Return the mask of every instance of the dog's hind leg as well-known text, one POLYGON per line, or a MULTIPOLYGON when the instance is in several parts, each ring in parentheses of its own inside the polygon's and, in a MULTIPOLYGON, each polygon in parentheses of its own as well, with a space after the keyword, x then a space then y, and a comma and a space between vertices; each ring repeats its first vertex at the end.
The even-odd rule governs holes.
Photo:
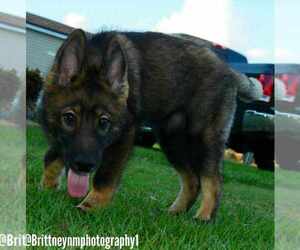
POLYGON ((52 189, 58 188, 62 171, 64 168, 64 164, 58 153, 54 149, 50 148, 47 152, 44 159, 44 169, 42 178, 41 183, 42 188, 54 188, 52 189))
POLYGON ((95 175, 93 181, 93 187, 92 189, 81 203, 77 207, 84 211, 88 211, 107 206, 112 200, 113 196, 116 191, 124 169, 127 160, 129 155, 132 150, 134 142, 134 136, 135 132, 133 127, 129 132, 124 135, 119 141, 108 148, 104 153, 102 165, 100 166, 95 175))
POLYGON ((199 181, 197 176, 188 168, 184 169, 176 170, 180 178, 180 190, 178 194, 176 199, 170 207, 168 211, 172 214, 176 214, 187 211, 193 204, 195 201, 198 195, 199 189, 199 181))
POLYGON ((191 166, 200 178, 200 181, 202 193, 202 199, 200 207, 196 213, 195 218, 205 221, 208 221, 214 218, 218 207, 222 192, 222 171, 225 146, 230 133, 231 126, 233 121, 236 105, 236 90, 229 84, 223 82, 217 86, 222 86, 223 90, 214 90, 214 92, 208 91, 205 101, 199 104, 199 101, 203 95, 203 92, 195 96, 194 102, 191 103, 191 112, 189 116, 189 125, 188 129, 189 139, 189 157, 191 166))
POLYGON ((195 201, 198 195, 199 191, 199 179, 189 164, 188 159, 187 145, 186 136, 184 128, 183 115, 176 113, 166 122, 166 126, 160 129, 159 134, 159 141, 162 149, 166 155, 169 161, 173 166, 178 174, 180 179, 180 190, 175 200, 168 210, 171 214, 176 214, 187 211, 191 207, 195 201))
POLYGON ((208 221, 212 219, 216 213, 221 195, 222 183, 221 168, 222 170, 222 163, 225 145, 225 140, 222 133, 209 128, 204 130, 201 134, 195 135, 191 137, 190 152, 191 152, 190 157, 192 168, 197 172, 200 177, 200 181, 202 194, 202 199, 200 207, 196 213, 195 218, 205 221, 208 221))
POLYGON ((211 220, 214 216, 218 207, 221 194, 221 178, 217 175, 215 176, 201 176, 200 181, 201 179, 202 199, 201 205, 200 207, 197 211, 195 216, 193 216, 197 219, 204 220, 202 221, 207 221, 211 220))

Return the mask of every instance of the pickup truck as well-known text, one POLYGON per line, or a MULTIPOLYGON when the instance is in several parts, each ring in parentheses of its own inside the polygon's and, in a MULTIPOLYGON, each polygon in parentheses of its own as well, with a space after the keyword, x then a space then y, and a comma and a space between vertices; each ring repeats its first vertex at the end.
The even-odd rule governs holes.
POLYGON ((275 93, 278 93, 275 99, 275 136, 275 153, 276 160, 281 167, 290 170, 300 170, 300 120, 300 64, 286 64, 284 65, 275 65, 276 87, 275 93))
MULTIPOLYGON (((219 57, 230 65, 234 69, 250 77, 257 79, 263 87, 263 97, 259 100, 251 103, 247 103, 237 100, 238 104, 234 122, 228 143, 228 147, 244 154, 244 159, 245 163, 250 163, 253 157, 258 168, 273 171, 275 163, 275 158, 280 167, 290 169, 295 169, 299 167, 300 125, 300 65, 294 64, 250 64, 245 56, 235 51, 230 49, 206 40, 184 34, 172 34, 174 36, 191 41, 201 46, 206 46, 213 50, 219 57), (274 150, 275 137, 274 124, 276 118, 276 158, 274 150)), ((156 140, 150 124, 143 124, 138 130, 136 138, 136 143, 143 146, 152 147, 156 140)))
POLYGON ((243 103, 239 101, 234 123, 228 144, 231 148, 244 153, 253 152, 256 164, 259 168, 269 170, 274 170, 274 162, 277 162, 281 168, 293 170, 299 170, 300 166, 299 162, 300 158, 299 152, 300 144, 300 64, 239 64, 231 63, 231 66, 250 77, 255 77, 262 85, 264 94, 261 100, 247 104, 243 103))

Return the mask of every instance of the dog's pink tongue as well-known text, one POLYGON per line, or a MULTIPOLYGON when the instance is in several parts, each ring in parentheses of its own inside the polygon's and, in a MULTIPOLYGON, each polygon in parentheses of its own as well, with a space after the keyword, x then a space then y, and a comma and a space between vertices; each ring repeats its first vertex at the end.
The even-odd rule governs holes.
POLYGON ((87 194, 89 187, 89 175, 79 175, 75 173, 72 169, 69 169, 68 174, 68 192, 71 197, 75 197, 78 198, 83 197, 87 194))

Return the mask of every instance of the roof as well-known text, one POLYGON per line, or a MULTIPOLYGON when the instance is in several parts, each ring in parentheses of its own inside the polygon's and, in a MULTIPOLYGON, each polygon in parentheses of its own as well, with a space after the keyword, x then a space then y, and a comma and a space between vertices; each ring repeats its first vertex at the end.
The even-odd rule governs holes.
POLYGON ((49 30, 66 35, 70 34, 75 28, 69 26, 52 20, 36 15, 32 13, 27 12, 26 15, 26 22, 33 25, 49 30))
POLYGON ((12 15, 7 14, 2 12, 0 12, 0 23, 11 26, 18 28, 20 28, 24 29, 25 27, 25 18, 19 17, 12 15))

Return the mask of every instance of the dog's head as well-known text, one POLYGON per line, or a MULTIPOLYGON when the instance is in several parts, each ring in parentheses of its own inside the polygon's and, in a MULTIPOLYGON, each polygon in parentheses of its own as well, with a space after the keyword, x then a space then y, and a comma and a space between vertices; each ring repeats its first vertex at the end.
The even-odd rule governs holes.
POLYGON ((74 30, 58 51, 52 68, 48 76, 41 101, 41 111, 42 123, 51 141, 60 149, 66 163, 74 172, 86 174, 92 171, 98 167, 101 163, 102 156, 105 149, 120 137, 130 121, 130 115, 127 108, 127 101, 129 91, 127 61, 125 53, 122 47, 122 38, 118 35, 113 35, 104 42, 98 43, 87 40, 85 33, 81 30, 74 30))

